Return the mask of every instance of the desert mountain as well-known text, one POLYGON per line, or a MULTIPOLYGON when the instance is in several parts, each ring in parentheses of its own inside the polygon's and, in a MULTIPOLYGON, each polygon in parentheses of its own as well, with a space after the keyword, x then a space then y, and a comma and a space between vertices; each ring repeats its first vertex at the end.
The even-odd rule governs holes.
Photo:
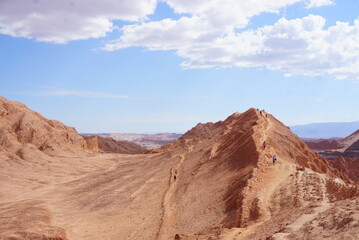
POLYGON ((357 183, 359 183, 359 158, 355 159, 348 158, 344 157, 338 157, 329 161, 332 166, 342 172, 346 174, 349 178, 357 183))
POLYGON ((359 183, 359 130, 342 139, 335 140, 325 139, 315 140, 317 141, 309 140, 305 140, 305 142, 309 147, 318 152, 322 156, 329 160, 329 162, 333 167, 346 174, 349 178, 355 182, 359 183))
POLYGON ((108 137, 106 138, 98 136, 84 136, 85 139, 90 149, 99 149, 96 151, 103 153, 119 153, 136 154, 143 153, 147 150, 146 149, 137 144, 131 142, 125 141, 116 141, 115 139, 108 137))
MULTIPOLYGON (((189 130, 191 138, 186 134, 177 141, 161 148, 164 151, 172 153, 180 149, 187 148, 187 152, 180 155, 180 161, 173 171, 178 170, 180 174, 176 180, 176 191, 170 194, 175 201, 171 203, 176 209, 170 208, 166 214, 169 219, 175 218, 171 227, 167 225, 165 229, 175 229, 180 232, 209 232, 214 226, 231 229, 235 227, 237 232, 231 232, 222 236, 229 239, 237 237, 241 239, 262 239, 284 229, 283 235, 288 236, 299 229, 298 227, 288 228, 283 227, 290 224, 289 218, 299 218, 301 214, 294 209, 303 211, 311 205, 313 199, 316 205, 326 204, 328 200, 328 188, 336 185, 335 179, 344 176, 331 168, 326 161, 310 149, 284 125, 270 115, 267 119, 253 108, 242 114, 234 114, 224 121, 216 123, 216 127, 209 125, 210 131, 201 131, 208 128, 198 124, 199 130, 193 129, 189 130), (195 217, 197 221, 190 225, 186 224, 186 219, 194 210, 198 213, 195 217), (264 228, 257 234, 249 233, 247 228, 252 225, 264 228), (271 160, 273 155, 277 155, 279 163, 273 166, 271 160), (265 150, 260 146, 265 141, 270 144, 265 150), (272 233, 269 227, 280 223, 284 225, 272 228, 272 233), (291 216, 286 216, 283 212, 288 212, 291 216)), ((165 232, 162 234, 171 236, 174 232, 165 232)), ((305 221, 298 223, 304 225, 305 221)))
POLYGON ((9 154, 15 154, 19 156, 26 155, 29 153, 42 155, 42 153, 50 155, 65 155, 73 153, 78 153, 88 148, 86 142, 86 141, 78 134, 74 128, 66 126, 60 122, 55 120, 49 120, 38 113, 31 110, 21 103, 10 101, 0 96, 0 150, 9 154))
POLYGON ((250 109, 244 113, 231 115, 226 120, 215 123, 200 124, 179 139, 150 153, 134 155, 94 153, 85 157, 63 157, 49 161, 41 159, 29 166, 29 159, 18 159, 14 162, 0 155, 0 239, 194 239, 323 239, 352 239, 359 234, 358 188, 343 174, 329 166, 328 162, 310 149, 284 125, 271 115, 264 116, 254 109, 250 109), (272 158, 276 154, 278 161, 273 165, 272 158), (261 147, 264 140, 268 143, 266 148, 261 147))
POLYGON ((10 157, 25 157, 29 156, 33 157, 37 156, 41 157, 54 156, 66 156, 84 154, 89 152, 120 153, 141 153, 146 150, 136 144, 125 141, 116 141, 112 139, 106 139, 98 137, 86 137, 80 136, 74 128, 69 127, 58 121, 47 119, 38 113, 31 110, 21 103, 10 101, 0 96, 0 149, 10 157))
POLYGON ((342 151, 345 157, 354 158, 359 158, 359 128, 358 130, 347 137, 339 141, 342 147, 339 151, 342 151))
POLYGON ((336 157, 345 157, 354 159, 359 158, 359 130, 358 130, 346 137, 341 139, 304 139, 304 142, 312 149, 318 152, 322 156, 328 159, 332 159, 336 157))
POLYGON ((327 150, 337 150, 342 148, 342 146, 339 142, 338 140, 332 139, 303 139, 304 142, 312 149, 316 151, 327 150))

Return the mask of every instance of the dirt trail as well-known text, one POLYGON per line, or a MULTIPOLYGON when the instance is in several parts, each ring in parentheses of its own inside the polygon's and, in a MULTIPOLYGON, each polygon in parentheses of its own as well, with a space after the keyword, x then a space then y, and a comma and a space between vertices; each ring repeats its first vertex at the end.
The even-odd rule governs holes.
MULTIPOLYGON (((257 194, 262 201, 263 205, 263 210, 266 210, 262 213, 263 215, 263 221, 267 221, 270 217, 270 213, 268 209, 269 203, 270 198, 275 189, 277 189, 289 176, 294 170, 294 166, 293 166, 282 161, 277 160, 275 164, 272 163, 272 157, 277 154, 274 148, 269 144, 266 149, 262 149, 262 153, 260 159, 262 166, 264 165, 264 172, 262 180, 264 184, 262 184, 257 194)), ((263 132, 263 137, 262 141, 268 141, 267 136, 269 135, 268 132, 272 130, 272 124, 269 118, 266 118, 266 127, 263 132)), ((281 158, 277 156, 279 159, 281 158)))
MULTIPOLYGON (((171 170, 170 173, 169 186, 164 196, 163 201, 163 213, 162 222, 160 227, 158 239, 174 239, 175 233, 175 227, 176 211, 176 207, 174 202, 172 198, 176 190, 176 180, 177 176, 180 176, 180 169, 182 165, 186 158, 185 153, 180 155, 179 156, 180 160, 176 164, 171 170)), ((189 146, 188 152, 191 152, 193 150, 193 146, 189 146)))

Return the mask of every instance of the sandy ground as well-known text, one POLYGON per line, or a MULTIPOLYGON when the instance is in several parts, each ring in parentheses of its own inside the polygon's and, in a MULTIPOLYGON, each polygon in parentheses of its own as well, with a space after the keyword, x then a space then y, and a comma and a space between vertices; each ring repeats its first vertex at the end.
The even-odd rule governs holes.
POLYGON ((113 155, 109 154, 75 159, 52 159, 54 165, 48 163, 45 169, 37 169, 33 166, 14 169, 10 174, 2 172, 0 207, 1 211, 0 228, 0 236, 5 239, 11 236, 24 239, 20 236, 35 235, 55 236, 60 235, 54 229, 58 227, 65 230, 67 239, 156 239, 158 234, 163 212, 162 207, 162 200, 167 188, 169 171, 174 163, 170 161, 166 162, 161 158, 154 158, 154 155, 113 155), (37 220, 23 223, 22 215, 26 212, 37 220), (19 179, 23 174, 28 176, 21 180, 21 185, 5 182, 15 178, 19 179), (54 171, 56 165, 61 160, 61 171, 54 171), (34 176, 28 177, 31 171, 35 172, 34 176))

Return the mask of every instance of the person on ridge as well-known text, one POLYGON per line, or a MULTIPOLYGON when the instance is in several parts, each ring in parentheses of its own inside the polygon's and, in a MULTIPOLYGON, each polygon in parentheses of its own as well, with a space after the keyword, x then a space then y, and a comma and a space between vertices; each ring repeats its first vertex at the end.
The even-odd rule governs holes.
POLYGON ((277 159, 276 155, 274 155, 272 159, 273 160, 273 164, 275 164, 277 159))
POLYGON ((264 141, 262 145, 263 147, 263 149, 265 149, 267 145, 266 141, 264 141))

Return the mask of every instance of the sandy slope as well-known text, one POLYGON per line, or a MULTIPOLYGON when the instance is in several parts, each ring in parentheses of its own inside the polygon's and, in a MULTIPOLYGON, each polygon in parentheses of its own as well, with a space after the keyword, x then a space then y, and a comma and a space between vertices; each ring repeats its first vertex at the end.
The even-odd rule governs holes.
POLYGON ((23 152, 0 150, 0 239, 173 239, 177 238, 186 239, 320 239, 328 235, 333 239, 344 239, 359 233, 357 200, 358 190, 345 176, 334 170, 286 127, 272 116, 265 117, 253 108, 244 113, 232 115, 225 120, 214 124, 202 124, 193 129, 184 137, 149 154, 128 155, 122 154, 98 154, 81 151, 70 156, 56 155, 54 150, 50 156, 39 150, 31 143, 17 143, 16 147, 23 152), (271 159, 275 153, 279 161, 273 166, 271 159), (264 150, 261 145, 265 139, 270 145, 264 150))
MULTIPOLYGON (((171 162, 162 161, 149 155, 134 156, 130 155, 98 155, 91 158, 75 159, 71 162, 62 162, 61 172, 32 169, 25 169, 19 174, 24 175, 29 171, 37 171, 37 178, 33 177, 26 182, 27 187, 23 186, 14 194, 7 196, 3 193, 13 192, 14 185, 4 181, 1 182, 1 190, 2 196, 0 204, 2 215, 0 225, 7 226, 1 232, 0 236, 10 236, 45 235, 49 238, 53 232, 55 226, 65 230, 67 239, 156 239, 158 233, 162 215, 162 200, 168 180, 166 170, 170 168, 171 162), (25 225, 21 223, 22 214, 28 209, 30 215, 37 215, 38 221, 27 221, 25 225), (10 224, 8 220, 14 216, 18 216, 10 224), (82 172, 74 172, 74 168, 80 168, 82 172), (32 183, 36 178, 36 184, 32 183)), ((54 159, 54 161, 61 161, 61 159, 54 159)), ((21 178, 17 174, 16 178, 21 178)))

